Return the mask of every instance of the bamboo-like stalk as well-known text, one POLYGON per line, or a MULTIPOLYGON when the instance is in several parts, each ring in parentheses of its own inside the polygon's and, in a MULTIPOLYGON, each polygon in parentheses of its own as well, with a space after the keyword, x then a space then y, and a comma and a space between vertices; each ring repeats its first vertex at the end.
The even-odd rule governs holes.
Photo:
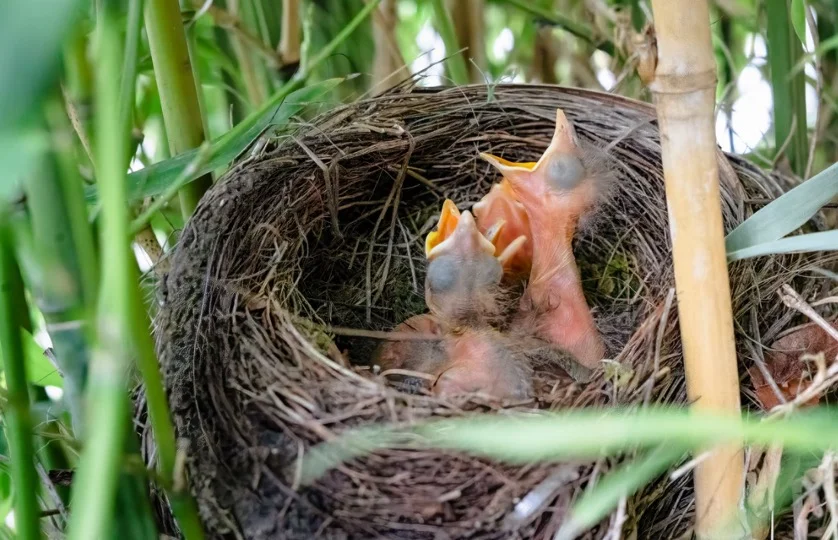
POLYGON ((484 83, 482 71, 486 71, 486 63, 485 23, 484 19, 485 5, 484 0, 446 0, 446 4, 450 12, 459 47, 466 49, 465 54, 469 60, 466 66, 471 83, 484 83))
POLYGON ((127 208, 125 204, 124 167, 126 148, 121 130, 118 75, 122 61, 120 34, 114 2, 106 2, 99 16, 96 89, 96 134, 95 155, 101 204, 101 245, 104 264, 99 309, 97 315, 97 342, 92 359, 88 384, 89 422, 90 428, 79 463, 73 488, 73 506, 68 535, 68 539, 104 538, 111 528, 121 462, 123 457, 130 414, 126 383, 131 360, 130 341, 130 292, 133 288, 131 256, 127 243, 127 208))
POLYGON ((88 223, 83 188, 66 135, 69 130, 61 107, 53 100, 45 105, 46 122, 55 133, 55 152, 46 157, 37 173, 28 178, 25 187, 35 243, 35 254, 38 265, 38 272, 29 272, 30 287, 44 316, 59 366, 64 374, 65 397, 71 412, 74 430, 80 438, 84 432, 83 394, 90 354, 87 344, 87 324, 95 300, 98 277, 97 259, 92 232, 88 223))
MULTIPOLYGON (((126 385, 127 372, 135 355, 144 382, 151 421, 157 445, 161 474, 167 488, 172 488, 176 450, 173 427, 168 414, 168 406, 149 331, 148 319, 140 296, 136 263, 126 241, 129 231, 129 213, 126 203, 124 133, 128 130, 127 119, 120 114, 120 92, 113 79, 119 71, 121 44, 115 2, 105 6, 100 22, 99 72, 97 78, 97 138, 96 151, 100 198, 102 205, 102 247, 104 264, 101 300, 97 315, 98 345, 91 368, 89 387, 91 430, 83 452, 74 493, 76 497, 70 527, 70 538, 100 538, 110 527, 120 466, 130 428, 130 411, 126 385)), ((202 540, 203 534, 197 512, 188 496, 174 490, 169 490, 172 506, 185 538, 202 540)))
MULTIPOLYGON (((37 455, 39 460, 46 470, 57 469, 69 469, 69 464, 64 448, 60 442, 61 427, 55 419, 48 417, 40 419, 36 418, 34 422, 40 425, 41 436, 36 437, 37 455)), ((2 280, 7 286, 4 290, 12 304, 16 319, 21 328, 30 333, 34 333, 29 307, 26 297, 25 284, 19 267, 15 265, 11 273, 2 280)), ((32 397, 36 405, 49 404, 50 400, 44 389, 38 386, 31 385, 32 397)), ((69 489, 65 486, 55 486, 55 491, 65 505, 69 503, 69 489)), ((15 226, 26 227, 24 219, 10 225, 13 230, 15 226)))
MULTIPOLYGON (((251 55, 246 41, 238 34, 230 35, 231 45, 238 63, 240 72, 247 96, 252 108, 257 108, 266 100, 266 92, 258 73, 258 66, 253 55, 251 55)), ((242 17, 239 7, 239 0, 228 0, 229 13, 238 18, 242 17)))
POLYGON ((396 0, 383 0, 373 18, 373 33, 375 45, 375 55, 373 63, 373 78, 372 83, 375 93, 380 93, 394 86, 407 79, 410 75, 398 45, 395 32, 398 23, 397 4, 396 0))
POLYGON ((435 26, 441 37, 445 46, 447 58, 446 61, 446 67, 451 81, 456 85, 465 85, 469 83, 468 71, 463 54, 460 51, 460 47, 455 29, 450 15, 443 0, 431 0, 434 11, 435 26))
MULTIPOLYGON (((4 416, 11 453, 11 466, 12 478, 15 488, 15 520, 17 537, 23 540, 36 540, 40 538, 38 496, 39 484, 33 461, 34 451, 31 414, 20 323, 12 294, 0 294, 0 346, 7 389, 7 405, 4 416)), ((11 234, 4 216, 0 216, 0 291, 9 290, 19 273, 11 234)))
POLYGON ((775 145, 778 150, 784 148, 792 171, 802 177, 805 171, 808 157, 808 138, 806 120, 805 89, 805 73, 801 70, 794 70, 802 55, 802 46, 791 23, 788 0, 766 0, 768 58, 773 96, 773 106, 775 145))
POLYGON ((552 28, 546 27, 536 28, 536 34, 534 42, 533 61, 532 78, 534 82, 538 82, 546 84, 558 84, 558 79, 556 73, 556 64, 558 60, 558 46, 552 33, 552 28))
MULTIPOLYGON (((657 37, 658 62, 651 88, 654 93, 660 127, 667 200, 669 210, 679 317, 686 370, 688 394, 697 410, 711 410, 738 414, 740 406, 737 366, 722 220, 714 121, 716 66, 711 40, 708 0, 652 0, 657 37)), ((697 534, 708 539, 732 524, 743 495, 743 454, 740 446, 735 445, 717 449, 695 469, 697 534)))
POLYGON ((284 64, 294 64, 300 62, 301 44, 301 25, 299 4, 301 0, 282 0, 282 11, 281 34, 279 49, 280 56, 284 64))
MULTIPOLYGON (((159 91, 164 120, 172 154, 178 154, 199 146, 205 139, 204 127, 190 58, 178 3, 172 0, 147 0, 145 8, 146 29, 159 91)), ((184 217, 191 216, 201 196, 212 184, 211 176, 207 175, 183 187, 180 193, 181 208, 184 217)))

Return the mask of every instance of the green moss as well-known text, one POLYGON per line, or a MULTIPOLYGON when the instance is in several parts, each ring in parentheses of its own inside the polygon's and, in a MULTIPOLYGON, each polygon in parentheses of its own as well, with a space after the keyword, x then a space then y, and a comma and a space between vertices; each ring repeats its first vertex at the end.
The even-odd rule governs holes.
POLYGON ((642 285, 635 270, 636 266, 634 259, 623 253, 616 253, 606 262, 591 262, 579 259, 579 266, 583 281, 589 289, 601 295, 612 298, 621 298, 628 299, 634 297, 642 285))

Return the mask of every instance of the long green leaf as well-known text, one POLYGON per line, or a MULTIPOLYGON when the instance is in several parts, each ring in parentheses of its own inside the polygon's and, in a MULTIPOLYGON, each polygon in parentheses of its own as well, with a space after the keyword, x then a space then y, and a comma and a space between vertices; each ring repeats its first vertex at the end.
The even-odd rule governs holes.
POLYGON ((838 163, 832 166, 786 193, 761 209, 729 233, 726 238, 726 250, 730 253, 777 240, 799 228, 815 215, 824 205, 838 195, 838 163))
POLYGON ((432 421, 405 429, 368 428, 362 432, 350 432, 340 439, 316 446, 303 461, 303 478, 312 482, 331 467, 379 448, 396 444, 452 449, 515 463, 562 459, 587 458, 616 454, 630 448, 644 448, 662 444, 679 445, 685 450, 734 441, 743 441, 763 445, 781 443, 790 452, 823 451, 838 444, 838 415, 833 408, 821 407, 798 415, 794 418, 763 421, 753 418, 671 408, 662 408, 634 411, 620 409, 602 410, 588 409, 532 415, 513 415, 501 417, 489 415, 432 421), (420 435, 419 439, 406 438, 411 435, 420 435))
POLYGON ((838 250, 838 230, 827 231, 793 236, 778 240, 755 245, 736 251, 728 252, 727 256, 729 261, 738 260, 761 256, 785 253, 797 253, 819 251, 838 250))
POLYGON ((571 18, 551 10, 540 7, 536 2, 525 0, 505 0, 506 3, 534 16, 537 18, 538 22, 544 22, 555 25, 584 40, 590 43, 600 50, 612 55, 616 54, 616 49, 613 42, 606 39, 598 39, 590 28, 578 22, 571 18))
POLYGON ((458 43, 457 35, 450 15, 447 10, 443 0, 432 0, 431 3, 434 9, 435 15, 435 22, 437 30, 443 40, 448 57, 446 60, 446 67, 450 78, 455 85, 465 85, 469 83, 469 78, 468 71, 463 54, 459 51, 460 47, 458 43))
POLYGON ((569 517, 553 540, 572 540, 580 533, 596 524, 615 509, 623 497, 629 496, 658 476, 675 463, 684 455, 684 448, 677 445, 657 447, 641 458, 624 463, 616 470, 608 474, 592 488, 587 490, 573 507, 569 517))
POLYGON ((796 34, 802 44, 806 44, 806 14, 805 12, 807 8, 805 0, 791 0, 790 13, 792 24, 796 34))
MULTIPOLYGON (((196 168, 190 179, 192 180, 230 163, 249 146, 257 136, 270 126, 285 124, 308 105, 334 89, 343 79, 330 79, 292 93, 283 101, 270 101, 261 109, 251 114, 238 125, 214 141, 211 145, 208 159, 204 160, 201 166, 196 168)), ((198 156, 198 148, 145 168, 128 175, 128 201, 135 201, 163 193, 198 156)), ((87 197, 89 201, 94 201, 98 198, 96 188, 92 186, 88 188, 87 197)))

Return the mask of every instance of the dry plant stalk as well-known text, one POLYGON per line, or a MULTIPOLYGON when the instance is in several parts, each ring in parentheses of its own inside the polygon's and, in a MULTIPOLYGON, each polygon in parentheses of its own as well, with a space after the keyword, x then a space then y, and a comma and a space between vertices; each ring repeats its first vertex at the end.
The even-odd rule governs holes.
POLYGON ((301 54, 301 36, 299 6, 300 0, 283 0, 282 5, 281 36, 279 47, 279 51, 282 62, 286 65, 299 63, 301 54))
MULTIPOLYGON (((483 76, 480 70, 485 69, 486 63, 485 36, 485 24, 484 19, 485 7, 484 0, 447 0, 446 7, 450 12, 458 43, 461 48, 466 48, 465 55, 467 59, 467 68, 470 81, 474 83, 483 82, 483 76)), ((452 54, 457 51, 447 51, 447 54, 452 54)))
POLYGON ((398 22, 397 5, 396 0, 383 0, 374 14, 373 19, 373 26, 375 46, 375 55, 373 63, 373 85, 375 93, 381 93, 408 79, 410 74, 399 48, 395 33, 398 22))
MULTIPOLYGON (((653 0, 658 49, 658 62, 651 88, 654 93, 661 133, 662 153, 678 301, 688 394, 698 408, 738 414, 740 405, 729 279, 725 253, 714 123, 716 68, 711 41, 707 0, 653 0)), ((742 450, 737 444, 718 449, 695 469, 696 511, 696 531, 700 537, 709 537, 732 523, 743 493, 744 464, 742 450)))

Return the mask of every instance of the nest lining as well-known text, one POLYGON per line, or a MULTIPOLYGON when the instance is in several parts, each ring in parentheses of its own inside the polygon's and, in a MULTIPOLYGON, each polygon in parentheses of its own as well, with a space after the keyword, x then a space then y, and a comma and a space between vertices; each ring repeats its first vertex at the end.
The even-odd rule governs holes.
MULTIPOLYGON (((550 142, 557 106, 564 110, 582 140, 611 152, 619 179, 595 219, 574 242, 587 296, 613 359, 589 384, 566 386, 521 407, 555 408, 686 401, 676 313, 672 300, 673 277, 658 136, 653 108, 645 104, 606 94, 560 87, 511 85, 431 89, 404 88, 332 111, 278 140, 259 155, 242 161, 208 192, 183 233, 160 291, 162 306, 157 320, 159 347, 179 436, 188 442, 190 482, 207 525, 214 534, 260 538, 551 538, 579 490, 610 463, 512 466, 448 451, 384 450, 333 471, 311 488, 298 489, 295 464, 306 449, 351 427, 376 423, 411 423, 434 416, 458 416, 498 406, 474 401, 446 403, 427 396, 401 393, 367 372, 348 369, 336 360, 325 325, 384 330, 425 309, 422 292, 424 261, 422 242, 446 196, 465 209, 486 193, 497 176, 477 155, 482 150, 516 161, 536 160, 550 142), (576 473, 551 493, 545 511, 509 528, 513 504, 552 474, 569 467, 576 473)), ((791 282, 804 296, 824 286, 811 268, 835 263, 825 256, 788 255, 733 263, 730 271, 739 358, 745 369, 762 356, 760 343, 770 343, 796 316, 774 298, 777 288, 791 282)), ((629 501, 626 528, 642 537, 664 538, 689 526, 692 499, 687 478, 674 485, 648 487, 629 501)), ((744 160, 719 153, 723 220, 728 231, 754 211, 744 200, 776 198, 787 184, 786 178, 765 174, 744 160)), ((368 360, 376 343, 369 339, 337 337, 336 342, 357 364, 368 360)), ((586 534, 600 538, 609 528, 606 521, 586 534)))

